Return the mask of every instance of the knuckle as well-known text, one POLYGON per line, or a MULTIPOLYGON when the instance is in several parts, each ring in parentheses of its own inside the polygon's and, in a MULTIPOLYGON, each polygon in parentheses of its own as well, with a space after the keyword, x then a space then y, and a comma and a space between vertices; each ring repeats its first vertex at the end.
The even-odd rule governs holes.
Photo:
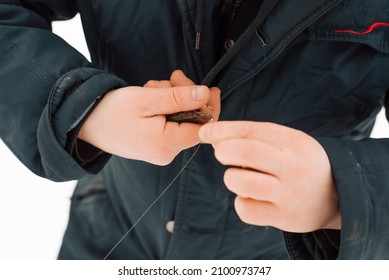
POLYGON ((157 85, 157 81, 155 80, 150 80, 143 86, 146 87, 155 87, 157 85))
POLYGON ((152 81, 150 81, 146 82, 143 86, 144 87, 149 87, 150 86, 150 82, 152 81))
POLYGON ((256 134, 256 131, 255 126, 253 126, 251 122, 243 122, 241 127, 240 128, 242 136, 246 138, 254 138, 256 134))
POLYGON ((245 202, 245 199, 238 196, 235 200, 235 208, 236 212, 241 220, 245 222, 249 221, 248 220, 249 214, 248 216, 247 206, 245 202))
POLYGON ((170 102, 179 110, 182 106, 182 95, 179 87, 173 87, 170 96, 170 102))
POLYGON ((215 157, 220 163, 224 164, 226 163, 225 158, 225 153, 223 151, 222 142, 221 144, 217 144, 213 145, 214 147, 214 153, 215 157))
POLYGON ((154 156, 154 158, 153 163, 160 166, 165 166, 171 163, 174 159, 176 154, 166 145, 165 146, 164 141, 163 141, 158 144, 160 145, 156 145, 153 150, 152 153, 154 156))
POLYGON ((170 164, 174 160, 175 156, 176 155, 166 154, 161 158, 160 165, 161 166, 166 166, 170 164))
POLYGON ((237 193, 237 186, 241 185, 240 184, 239 179, 237 179, 238 175, 236 170, 232 168, 228 168, 230 169, 227 169, 224 175, 224 181, 225 183, 227 188, 231 191, 237 193))
POLYGON ((172 161, 173 160, 163 159, 165 158, 161 158, 156 160, 155 159, 154 164, 160 166, 165 166, 169 165, 172 161))

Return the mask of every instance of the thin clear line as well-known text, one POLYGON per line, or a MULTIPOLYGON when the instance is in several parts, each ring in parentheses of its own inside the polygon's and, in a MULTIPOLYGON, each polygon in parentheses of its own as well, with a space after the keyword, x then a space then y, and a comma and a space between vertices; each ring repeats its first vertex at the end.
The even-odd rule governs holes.
POLYGON ((201 146, 201 143, 200 143, 189 159, 182 168, 179 172, 164 190, 143 213, 138 219, 132 226, 123 236, 110 251, 104 258, 103 260, 106 260, 120 244, 126 237, 135 227, 143 218, 148 212, 159 200, 169 189, 182 173, 197 153, 201 146))

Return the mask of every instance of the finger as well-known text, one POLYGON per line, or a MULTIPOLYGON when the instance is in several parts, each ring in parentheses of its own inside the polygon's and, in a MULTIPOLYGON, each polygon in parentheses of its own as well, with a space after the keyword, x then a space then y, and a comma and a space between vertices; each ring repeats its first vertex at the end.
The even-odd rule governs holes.
POLYGON ((250 198, 255 200, 266 201, 273 201, 276 193, 280 186, 280 181, 275 177, 271 175, 265 173, 257 172, 250 170, 238 168, 229 168, 225 173, 224 177, 224 181, 228 189, 232 192, 241 197, 246 198, 250 198))
POLYGON ((166 145, 169 145, 173 149, 178 152, 185 149, 192 147, 199 144, 198 131, 200 129, 201 125, 190 123, 186 123, 166 122, 164 130, 164 134, 163 136, 166 142, 167 141, 166 145))
POLYGON ((220 96, 221 98, 221 93, 220 89, 216 87, 212 87, 210 90, 210 97, 209 101, 207 105, 211 107, 212 108, 213 120, 216 121, 218 120, 220 115, 221 109, 221 101, 220 96))
POLYGON ((179 70, 175 70, 172 74, 170 78, 170 81, 173 87, 178 86, 191 86, 196 84, 189 78, 185 75, 183 71, 179 70))
POLYGON ((144 87, 153 88, 167 88, 172 87, 172 85, 170 81, 164 80, 160 81, 156 80, 149 80, 144 86, 144 87))
POLYGON ((238 138, 256 139, 267 143, 275 145, 281 148, 287 145, 290 134, 294 132, 295 130, 284 126, 272 123, 245 121, 225 121, 221 122, 210 123, 203 126, 199 133, 200 138, 202 142, 213 144, 227 139, 238 138))
POLYGON ((205 105, 208 101, 210 96, 210 90, 204 86, 187 86, 183 87, 161 88, 145 88, 149 90, 142 95, 142 106, 144 117, 171 114, 183 111, 189 111, 198 109, 205 105))
MULTIPOLYGON (((220 97, 221 93, 219 88, 215 87, 214 87, 210 89, 211 92, 209 101, 207 105, 211 107, 212 109, 213 117, 214 121, 217 121, 219 117, 221 109, 220 101, 220 97)), ((195 85, 195 83, 190 79, 180 70, 177 70, 172 73, 170 80, 172 86, 186 86, 195 85)))
POLYGON ((282 175, 284 171, 284 167, 288 162, 287 156, 279 149, 266 143, 260 141, 248 139, 229 139, 214 145, 215 151, 215 155, 218 161, 225 165, 235 166, 254 169, 258 171, 274 175, 274 176, 278 177, 282 175))
POLYGON ((263 201, 259 201, 247 198, 243 198, 238 196, 235 200, 235 209, 240 219, 245 223, 260 226, 276 226, 278 221, 278 208, 273 204, 269 202, 263 201))

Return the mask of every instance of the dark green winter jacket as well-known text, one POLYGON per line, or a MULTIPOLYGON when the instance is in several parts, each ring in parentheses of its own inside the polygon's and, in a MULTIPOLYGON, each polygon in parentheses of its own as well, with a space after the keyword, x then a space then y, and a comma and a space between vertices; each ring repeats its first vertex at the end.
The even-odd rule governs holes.
POLYGON ((149 80, 167 80, 174 69, 181 69, 196 82, 219 87, 222 92, 221 120, 247 120, 273 122, 303 130, 316 138, 328 153, 340 199, 342 230, 299 234, 283 233, 275 228, 250 226, 240 221, 233 207, 234 196, 223 185, 224 167, 214 159, 212 146, 203 145, 178 179, 111 254, 108 258, 135 259, 280 259, 289 257, 296 259, 389 259, 389 140, 368 138, 377 113, 387 101, 385 97, 389 87, 389 0, 282 0, 259 26, 251 25, 238 42, 226 54, 230 59, 226 65, 220 63, 216 38, 219 30, 217 15, 223 0, 106 0, 0 0, 0 136, 19 159, 36 174, 57 181, 81 179, 73 197, 69 224, 59 258, 102 259, 187 163, 195 148, 184 151, 168 166, 162 167, 96 152, 92 161, 81 161, 77 156, 77 129, 93 107, 109 90, 129 85, 142 85, 149 80), (50 21, 72 18, 79 11, 84 29, 92 59, 91 63, 60 38, 50 32, 50 21), (174 230, 167 231, 166 224, 174 220, 174 230))

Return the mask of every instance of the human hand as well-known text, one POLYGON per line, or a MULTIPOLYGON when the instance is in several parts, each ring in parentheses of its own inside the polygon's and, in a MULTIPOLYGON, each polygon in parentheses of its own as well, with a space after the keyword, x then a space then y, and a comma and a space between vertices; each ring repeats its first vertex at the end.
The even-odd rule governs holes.
POLYGON ((165 115, 183 111, 195 110, 209 103, 214 108, 216 117, 220 112, 220 91, 215 88, 210 89, 204 86, 194 85, 180 70, 173 73, 170 81, 163 81, 155 82, 153 87, 150 82, 143 87, 126 87, 108 92, 92 112, 83 125, 78 136, 81 139, 108 153, 131 159, 141 160, 158 165, 165 165, 170 163, 178 153, 199 143, 198 131, 201 126, 197 124, 168 122, 165 115))
POLYGON ((289 232, 309 232, 321 229, 340 229, 340 211, 337 192, 332 177, 331 168, 327 154, 319 143, 312 137, 300 131, 272 123, 265 123, 244 121, 224 122, 205 124, 199 131, 201 142, 212 144, 215 150, 215 156, 222 164, 232 166, 225 172, 224 179, 227 188, 236 194, 235 207, 240 218, 246 223, 264 226, 273 226, 289 232))
MULTIPOLYGON (((197 110, 187 111, 182 111, 174 114, 170 114, 166 116, 167 121, 171 121, 181 123, 186 122, 200 124, 204 124, 218 119, 220 111, 220 103, 219 99, 220 91, 216 88, 209 89, 214 92, 210 97, 209 103, 197 110)), ((150 80, 143 86, 148 87, 160 88, 175 86, 187 86, 194 85, 193 81, 186 77, 182 71, 176 69, 171 76, 170 81, 162 81, 150 80)))

